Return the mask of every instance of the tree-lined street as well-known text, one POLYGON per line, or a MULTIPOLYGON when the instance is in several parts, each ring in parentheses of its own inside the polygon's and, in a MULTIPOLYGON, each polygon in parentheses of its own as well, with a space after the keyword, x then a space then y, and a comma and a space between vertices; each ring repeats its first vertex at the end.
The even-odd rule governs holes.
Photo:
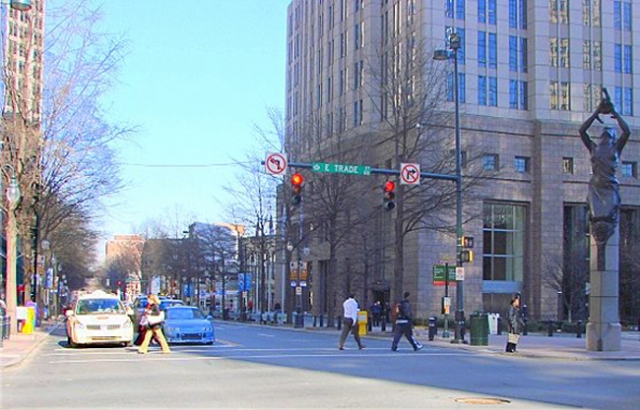
MULTIPOLYGON (((308 408, 313 407, 378 408, 463 408, 471 406, 455 400, 488 398, 508 400, 513 408, 552 408, 575 407, 605 409, 630 409, 638 407, 640 375, 637 360, 575 360, 568 348, 566 357, 532 359, 523 355, 512 356, 490 349, 465 349, 425 341, 425 350, 415 353, 402 341, 398 353, 390 350, 390 339, 383 337, 365 337, 365 350, 358 350, 350 338, 345 352, 336 349, 337 331, 295 331, 291 329, 223 322, 215 322, 218 342, 213 346, 173 346, 172 355, 161 355, 157 347, 147 356, 137 355, 134 349, 108 348, 68 349, 61 328, 56 331, 22 364, 4 371, 2 381, 2 408, 85 408, 89 407, 166 408, 308 408), (37 395, 33 394, 34 386, 39 386, 37 395)), ((536 340, 562 347, 561 338, 530 337, 533 350, 536 340)), ((507 408, 507 402, 492 407, 507 408)), ((527 350, 526 340, 521 349, 527 350)))

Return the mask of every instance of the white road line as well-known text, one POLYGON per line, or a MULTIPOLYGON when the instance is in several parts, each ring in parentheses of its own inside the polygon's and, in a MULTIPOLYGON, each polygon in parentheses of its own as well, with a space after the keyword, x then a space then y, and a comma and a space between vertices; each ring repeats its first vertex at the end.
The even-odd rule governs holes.
POLYGON ((152 354, 141 357, 102 359, 55 360, 49 361, 49 364, 60 364, 64 363, 69 364, 75 363, 104 362, 130 362, 146 360, 159 361, 198 361, 223 360, 238 360, 261 359, 286 359, 313 358, 319 358, 323 359, 330 358, 369 358, 373 357, 377 358, 384 357, 409 358, 413 360, 417 359, 421 357, 425 358, 435 356, 445 356, 449 357, 456 356, 469 356, 462 353, 415 354, 410 354, 394 353, 390 352, 385 354, 351 354, 345 353, 323 354, 304 354, 282 355, 242 355, 220 356, 180 356, 172 355, 152 354))
POLYGON ((271 334, 267 334, 259 333, 256 335, 266 337, 275 337, 275 335, 271 334))

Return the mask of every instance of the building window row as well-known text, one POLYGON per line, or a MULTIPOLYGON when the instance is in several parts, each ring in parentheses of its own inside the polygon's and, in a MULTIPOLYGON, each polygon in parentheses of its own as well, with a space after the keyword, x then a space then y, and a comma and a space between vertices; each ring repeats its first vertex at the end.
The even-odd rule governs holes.
POLYGON ((515 29, 527 29, 527 0, 509 0, 509 27, 515 29))
POLYGON ((597 41, 585 40, 583 43, 583 69, 588 70, 602 71, 602 51, 601 42, 597 41))
POLYGON ((455 18, 459 20, 464 20, 466 12, 466 0, 450 0, 445 0, 445 16, 449 18, 453 18, 455 12, 455 18), (454 6, 455 3, 455 8, 454 6))
POLYGON ((583 4, 583 25, 587 26, 600 27, 601 25, 601 0, 582 0, 583 4))
POLYGON ((633 62, 632 51, 632 45, 624 45, 617 43, 614 46, 614 68, 615 72, 619 73, 632 74, 632 66, 633 62))
POLYGON ((628 31, 632 31, 632 5, 630 1, 619 1, 617 0, 613 2, 614 25, 614 29, 628 31))
POLYGON ((478 23, 487 23, 491 25, 497 25, 497 0, 478 0, 478 23))
POLYGON ((571 110, 570 101, 570 82, 565 82, 551 81, 550 86, 550 107, 552 110, 569 111, 571 110))
POLYGON ((570 64, 569 55, 569 38, 564 38, 550 37, 550 65, 553 67, 558 67, 569 68, 570 64))
POLYGON ((523 37, 509 36, 509 67, 511 72, 527 72, 528 60, 527 56, 528 50, 528 39, 523 37))
POLYGON ((555 24, 569 24, 569 0, 549 0, 549 17, 550 23, 555 24))

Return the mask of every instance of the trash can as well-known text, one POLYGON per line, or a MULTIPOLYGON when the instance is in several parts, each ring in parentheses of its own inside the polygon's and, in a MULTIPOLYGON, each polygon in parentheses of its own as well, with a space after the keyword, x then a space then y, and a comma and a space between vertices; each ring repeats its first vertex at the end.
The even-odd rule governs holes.
POLYGON ((488 346, 488 335, 489 331, 488 314, 481 312, 476 312, 470 315, 470 339, 471 345, 488 346))
POLYGON ((429 341, 433 341, 437 332, 437 318, 432 316, 433 317, 429 317, 428 326, 428 339, 429 341))
POLYGON ((362 336, 367 334, 367 330, 368 316, 367 311, 359 311, 357 315, 358 323, 357 321, 358 327, 358 332, 359 336, 362 336))

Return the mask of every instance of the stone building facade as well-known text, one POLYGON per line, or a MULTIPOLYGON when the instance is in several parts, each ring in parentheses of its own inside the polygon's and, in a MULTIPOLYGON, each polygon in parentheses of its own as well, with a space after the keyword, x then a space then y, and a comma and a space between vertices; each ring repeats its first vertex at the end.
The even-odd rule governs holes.
MULTIPOLYGON (((637 221, 640 210, 638 111, 635 83, 639 81, 640 9, 628 1, 506 0, 433 0, 293 0, 288 8, 287 39, 286 132, 289 145, 298 143, 313 118, 326 135, 375 133, 382 128, 373 71, 388 44, 405 51, 419 43, 422 54, 446 46, 447 33, 456 32, 462 36, 462 47, 458 53, 462 149, 465 157, 476 157, 484 175, 463 197, 464 234, 475 237, 475 260, 465 265, 465 310, 505 311, 511 294, 521 292, 532 316, 540 318, 566 318, 572 309, 561 292, 567 288, 566 276, 588 268, 585 253, 576 260, 569 257, 570 249, 579 251, 586 246, 586 197, 590 171, 589 155, 578 135, 579 126, 595 109, 606 86, 614 103, 632 129, 632 135, 622 155, 619 176, 624 220, 637 221)), ((408 236, 405 245, 405 274, 403 286, 417 296, 418 316, 425 317, 439 313, 444 287, 433 285, 432 267, 456 254, 453 237, 427 230, 408 236)), ((388 299, 392 282, 392 265, 386 264, 369 279, 366 299, 388 299)), ((453 112, 453 71, 450 63, 442 74, 448 87, 441 111, 453 112)), ((326 270, 322 240, 311 246, 310 257, 315 271, 326 270)), ((398 167, 385 152, 378 152, 379 165, 398 167)), ((598 136, 601 129, 594 125, 591 136, 598 136)), ((588 293, 588 284, 583 283, 581 293, 588 293)), ((603 118, 607 125, 616 125, 612 119, 603 118)), ((379 224, 383 230, 390 227, 389 222, 379 224)), ((454 130, 452 124, 446 124, 451 135, 454 130)), ((455 301, 455 286, 449 290, 455 301)))

